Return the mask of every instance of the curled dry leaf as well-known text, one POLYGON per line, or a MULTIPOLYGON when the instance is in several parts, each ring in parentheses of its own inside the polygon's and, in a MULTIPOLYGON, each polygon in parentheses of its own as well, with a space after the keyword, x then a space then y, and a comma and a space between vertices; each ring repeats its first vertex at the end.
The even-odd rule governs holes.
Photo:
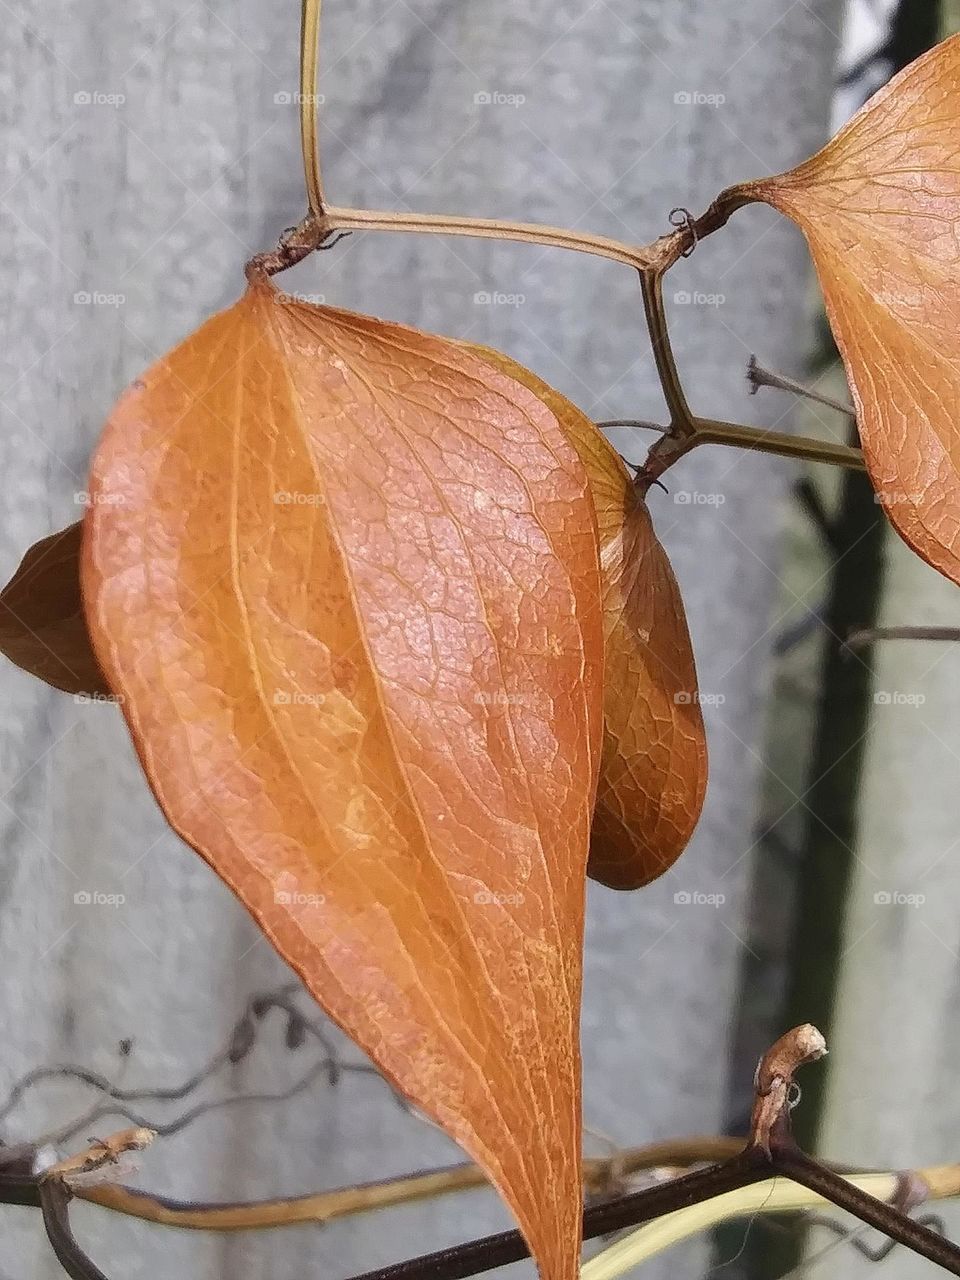
POLYGON ((570 1280, 577 1274, 581 1215, 579 1017, 585 865, 601 741, 602 641, 596 523, 583 466, 550 412, 533 394, 452 343, 374 319, 286 300, 267 279, 255 277, 246 295, 149 370, 117 405, 95 455, 81 573, 94 648, 118 691, 146 772, 168 820, 232 887, 327 1012, 368 1052, 387 1077, 481 1163, 512 1207, 545 1276, 570 1280))
POLYGON ((597 803, 593 823, 588 874, 601 883, 620 890, 641 887, 667 870, 684 850, 700 816, 707 778, 706 740, 697 691, 695 662, 679 589, 667 557, 654 532, 649 512, 621 458, 599 430, 578 408, 525 367, 491 348, 470 348, 536 393, 551 409, 580 456, 588 475, 596 509, 601 550, 605 651, 604 735, 597 803))
POLYGON ((805 234, 815 262, 830 321, 850 380, 866 463, 880 503, 904 540, 922 557, 954 581, 960 582, 960 309, 960 36, 951 37, 913 63, 876 94, 834 139, 813 158, 786 174, 744 184, 721 195, 721 202, 735 205, 753 200, 766 201, 796 222, 805 234))
POLYGON ((82 524, 78 522, 42 540, 28 550, 14 576, 0 594, 0 651, 16 665, 58 689, 72 694, 107 695, 110 691, 92 650, 81 603, 78 563, 82 524))

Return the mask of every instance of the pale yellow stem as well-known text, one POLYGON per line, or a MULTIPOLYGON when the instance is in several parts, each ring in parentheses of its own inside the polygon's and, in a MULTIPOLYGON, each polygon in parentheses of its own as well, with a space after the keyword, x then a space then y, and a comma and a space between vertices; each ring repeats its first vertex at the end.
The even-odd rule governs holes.
MULTIPOLYGON (((782 1176, 726 1192, 710 1200, 670 1213, 642 1226, 595 1256, 581 1267, 580 1280, 615 1280, 677 1243, 727 1220, 756 1214, 834 1208, 828 1200, 782 1176)), ((960 1165, 951 1165, 916 1171, 927 1185, 933 1200, 960 1195, 960 1165)), ((889 1201, 898 1193, 899 1175, 892 1173, 850 1175, 847 1181, 883 1201, 889 1201)))

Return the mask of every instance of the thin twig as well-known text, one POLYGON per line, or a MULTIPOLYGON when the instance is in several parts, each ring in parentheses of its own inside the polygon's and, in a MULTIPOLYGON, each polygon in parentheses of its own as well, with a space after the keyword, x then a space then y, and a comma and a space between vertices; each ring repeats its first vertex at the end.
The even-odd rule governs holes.
MULTIPOLYGON (((175 1134, 209 1112, 233 1107, 282 1102, 300 1094, 323 1076, 334 1086, 345 1072, 382 1078, 372 1063, 341 1061, 322 1023, 303 1014, 290 997, 299 987, 289 983, 271 992, 254 995, 247 1003, 224 1046, 206 1064, 177 1086, 152 1088, 122 1089, 100 1074, 72 1064, 33 1069, 14 1084, 0 1111, 0 1119, 7 1118, 30 1088, 46 1080, 71 1078, 98 1090, 109 1100, 90 1107, 81 1116, 41 1136, 34 1145, 66 1143, 103 1119, 121 1119, 134 1126, 149 1128, 166 1137, 175 1134), (287 1015, 286 1042, 291 1049, 308 1034, 323 1048, 323 1057, 284 1091, 243 1093, 199 1103, 167 1121, 146 1114, 128 1105, 140 1101, 178 1101, 188 1096, 225 1066, 238 1064, 251 1052, 266 1014, 275 1009, 287 1015)), ((403 1110, 409 1110, 407 1103, 395 1090, 390 1094, 403 1110)))
MULTIPOLYGON (((695 1205, 768 1178, 770 1160, 767 1150, 772 1137, 784 1123, 795 1068, 824 1052, 823 1039, 812 1027, 802 1027, 782 1038, 762 1060, 757 1073, 757 1104, 752 1137, 742 1151, 724 1162, 586 1210, 583 1216, 583 1238, 589 1239, 695 1205)), ((506 1232, 364 1274, 353 1280, 459 1280, 530 1256, 527 1246, 519 1232, 506 1232)))
MULTIPOLYGON (((54 1079, 74 1079, 120 1102, 159 1101, 179 1101, 186 1097, 224 1066, 238 1064, 250 1051, 255 1043, 257 1026, 269 1008, 279 1007, 290 1016, 303 1017, 290 1001, 291 994, 299 990, 299 983, 285 983, 276 990, 252 996, 247 1002, 223 1047, 210 1058, 207 1063, 189 1076, 180 1085, 130 1089, 122 1089, 103 1075, 87 1068, 71 1064, 56 1065, 32 1069, 15 1082, 0 1109, 0 1122, 5 1121, 29 1089, 42 1082, 54 1079)), ((311 1030, 321 1042, 329 1058, 333 1056, 332 1044, 312 1022, 311 1030)))
MULTIPOLYGON (((285 1102, 303 1093, 321 1078, 329 1078, 328 1064, 321 1060, 286 1089, 274 1092, 244 1093, 198 1103, 169 1121, 163 1121, 139 1112, 120 1103, 108 1102, 90 1109, 84 1116, 44 1136, 44 1141, 55 1144, 66 1143, 98 1122, 107 1119, 121 1119, 134 1126, 152 1129, 161 1137, 169 1137, 180 1132, 204 1115, 241 1106, 285 1102)), ((377 1074, 373 1068, 369 1068, 369 1074, 377 1074)))
MULTIPOLYGON (((806 1227, 823 1228, 834 1233, 838 1237, 816 1253, 803 1261, 779 1280, 794 1280, 805 1268, 818 1262, 828 1253, 847 1243, 872 1262, 882 1262, 898 1245, 897 1241, 886 1238, 879 1244, 875 1246, 862 1238, 869 1229, 868 1224, 862 1223, 854 1227, 848 1227, 827 1216, 810 1213, 805 1218, 806 1227)), ((946 1232, 945 1224, 938 1215, 928 1214, 916 1219, 921 1225, 929 1227, 943 1236, 946 1232)))
POLYGON ((867 628, 851 633, 846 640, 845 647, 852 651, 864 648, 878 641, 893 640, 911 640, 955 643, 960 642, 960 628, 940 626, 896 626, 890 627, 867 628))
POLYGON ((785 391, 833 409, 847 417, 855 417, 855 411, 853 407, 785 375, 766 369, 757 362, 755 355, 751 355, 748 364, 747 379, 751 386, 751 394, 756 394, 761 387, 766 387, 785 391))

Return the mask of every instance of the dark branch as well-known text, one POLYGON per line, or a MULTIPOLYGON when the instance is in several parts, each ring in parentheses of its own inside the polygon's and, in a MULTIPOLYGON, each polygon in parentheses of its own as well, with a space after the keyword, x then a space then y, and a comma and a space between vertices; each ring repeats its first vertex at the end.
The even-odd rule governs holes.
MULTIPOLYGON (((587 1209, 583 1216, 583 1237, 590 1239, 652 1220, 666 1213, 710 1199, 717 1195, 767 1178, 769 1170, 742 1154, 728 1161, 587 1209)), ((530 1257, 529 1249, 519 1231, 507 1231, 356 1276, 351 1280, 461 1280, 530 1257)))
POLYGON ((777 1150, 774 1160, 776 1171, 782 1173, 887 1235, 890 1239, 902 1244, 955 1275, 960 1275, 960 1248, 948 1239, 911 1218, 899 1208, 878 1199, 823 1166, 795 1147, 777 1150))
POLYGON ((90 1260, 77 1243, 70 1226, 68 1210, 70 1194, 65 1185, 58 1178, 48 1178, 39 1183, 39 1194, 44 1226, 51 1245, 61 1265, 72 1280, 108 1280, 104 1273, 90 1260))

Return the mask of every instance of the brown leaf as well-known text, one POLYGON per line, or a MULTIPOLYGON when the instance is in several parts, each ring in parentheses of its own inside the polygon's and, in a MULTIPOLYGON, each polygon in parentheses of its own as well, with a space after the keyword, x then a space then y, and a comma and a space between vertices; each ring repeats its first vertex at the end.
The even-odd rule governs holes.
POLYGON ((515 1212, 544 1276, 570 1280, 577 1274, 581 1207, 578 1037, 585 862, 601 740, 602 650, 596 527, 583 467, 552 416, 531 393, 446 340, 350 313, 288 302, 263 278, 238 303, 209 322, 150 370, 118 403, 95 456, 81 576, 96 653, 119 691, 146 773, 170 822, 233 888, 320 1003, 398 1086, 484 1166, 515 1212))
POLYGON ((805 234, 815 262, 831 324, 850 380, 866 463, 879 499, 900 535, 922 557, 954 581, 960 582, 960 183, 960 36, 953 36, 927 53, 882 88, 838 135, 813 158, 786 174, 744 184, 720 198, 766 201, 794 220, 805 234))
POLYGON ((0 651, 19 667, 64 692, 92 696, 109 695, 110 690, 93 654, 82 609, 78 565, 82 523, 77 522, 65 530, 43 539, 28 550, 14 576, 0 594, 0 651))
POLYGON ((669 868, 685 849, 701 813, 707 777, 706 738, 698 699, 695 664, 680 593, 667 556, 656 537, 648 510, 620 457, 600 431, 576 406, 522 365, 493 349, 477 346, 471 349, 535 392, 552 411, 584 463, 596 507, 600 539, 603 586, 605 649, 604 744, 588 871, 593 879, 617 889, 633 889, 648 883, 669 868))

